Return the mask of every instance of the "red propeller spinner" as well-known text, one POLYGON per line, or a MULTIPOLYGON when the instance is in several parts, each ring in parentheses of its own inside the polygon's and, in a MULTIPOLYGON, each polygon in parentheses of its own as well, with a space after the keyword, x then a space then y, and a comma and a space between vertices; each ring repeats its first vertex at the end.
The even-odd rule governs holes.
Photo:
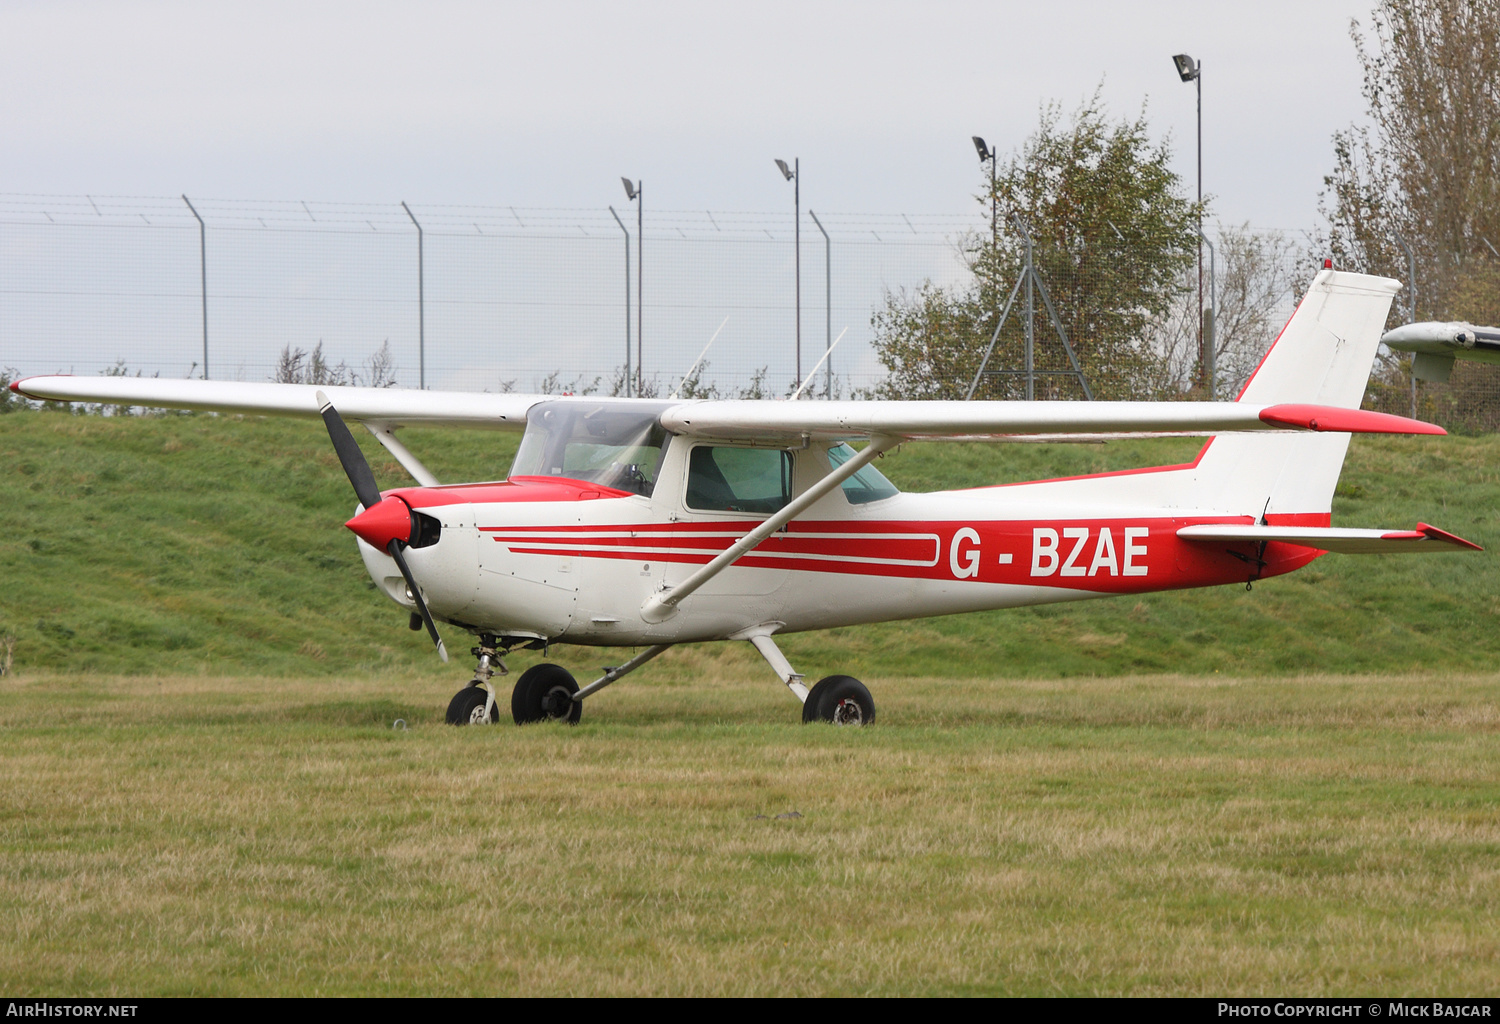
POLYGON ((388 496, 373 506, 364 510, 346 522, 348 528, 373 547, 385 551, 393 539, 409 544, 412 533, 412 513, 406 502, 395 496, 388 496))

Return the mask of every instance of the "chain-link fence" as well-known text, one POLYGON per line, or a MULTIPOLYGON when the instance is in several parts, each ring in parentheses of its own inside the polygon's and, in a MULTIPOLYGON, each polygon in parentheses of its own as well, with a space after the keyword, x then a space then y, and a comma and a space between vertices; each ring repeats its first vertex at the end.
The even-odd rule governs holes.
MULTIPOLYGON (((714 338, 685 394, 786 395, 839 338, 808 392, 846 397, 880 392, 891 380, 878 355, 883 313, 918 306, 924 293, 973 294, 971 266, 991 237, 984 217, 801 213, 800 351, 794 214, 643 210, 631 206, 588 210, 155 198, 0 195, 0 368, 22 373, 117 373, 262 381, 317 372, 346 381, 444 389, 625 393, 627 364, 648 393, 671 394, 714 338)), ((1077 314, 1133 256, 1123 237, 1121 251, 1081 272, 1058 254, 1036 258, 1031 347, 1036 397, 1077 398, 1084 396, 1056 326, 1069 335, 1096 397, 1207 397, 1199 356, 1197 270, 1177 281, 1168 310, 1141 321, 1130 381, 1089 365, 1104 319, 1077 314), (1043 290, 1062 308, 1053 320, 1043 290)), ((1203 303, 1216 314, 1206 332, 1216 351, 1215 394, 1231 398, 1289 315, 1316 269, 1299 241, 1282 233, 1220 228, 1207 240, 1203 303)), ((986 328, 940 383, 954 397, 1024 397, 1026 292, 1022 288, 978 387, 973 379, 990 336, 986 328)), ((1449 384, 1419 387, 1418 413, 1460 430, 1500 428, 1500 367, 1460 364, 1449 384)), ((1394 358, 1379 366, 1368 404, 1410 413, 1408 363, 1394 358)), ((1009 271, 985 312, 993 324, 1013 282, 1009 271)))
MULTIPOLYGON (((648 389, 670 394, 715 335, 698 373, 699 387, 733 395, 758 387, 767 395, 783 395, 795 385, 799 358, 794 215, 645 210, 642 240, 634 208, 589 210, 88 197, 0 196, 0 363, 25 373, 125 371, 181 377, 274 380, 285 353, 321 351, 322 363, 368 380, 373 358, 387 345, 397 384, 445 389, 577 391, 618 387, 628 358, 648 389)), ((878 380, 882 372, 870 346, 872 310, 887 291, 900 292, 924 281, 955 282, 967 272, 960 240, 978 224, 959 217, 853 215, 802 211, 800 363, 808 375, 831 342, 843 336, 815 384, 845 396, 878 380)))

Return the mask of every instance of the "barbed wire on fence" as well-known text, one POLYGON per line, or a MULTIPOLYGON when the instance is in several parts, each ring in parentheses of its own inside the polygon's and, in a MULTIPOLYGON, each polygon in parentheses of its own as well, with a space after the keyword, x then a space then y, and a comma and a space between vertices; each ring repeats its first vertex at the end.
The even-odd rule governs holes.
MULTIPOLYGON (((177 377, 202 375, 206 352, 213 378, 271 381, 298 352, 355 375, 379 357, 383 383, 465 390, 618 389, 628 341, 640 347, 646 385, 664 394, 676 387, 715 330, 724 325, 692 382, 696 394, 788 394, 795 385, 797 319, 793 212, 645 209, 643 239, 631 218, 616 219, 608 208, 531 208, 506 206, 0 194, 0 365, 23 373, 128 371, 177 377), (625 314, 638 286, 644 296, 639 339, 625 314)), ((930 288, 960 290, 972 284, 974 260, 991 236, 984 216, 802 212, 809 220, 802 235, 802 365, 812 367, 836 335, 845 334, 830 362, 837 395, 878 394, 891 378, 879 350, 880 315, 930 288)), ((1217 395, 1230 398, 1257 363, 1313 275, 1311 260, 1289 233, 1220 226, 1215 235, 1217 395)), ((1150 372, 1128 386, 1161 397, 1192 394, 1197 359, 1194 284, 1182 281, 1168 315, 1152 318, 1133 342, 1150 372)), ((1486 424, 1500 393, 1488 368, 1470 368, 1448 386, 1424 386, 1425 412, 1486 424)), ((1013 314, 977 397, 1016 397, 1021 321, 1013 314)), ((1050 292, 1064 297, 1097 293, 1096 263, 1051 258, 1038 264, 1050 292)), ((1037 397, 1080 398, 1061 345, 1037 344, 1034 369, 1048 379, 1037 397)), ((952 370, 954 397, 963 397, 981 360, 983 344, 952 370)), ((1403 364, 1391 360, 1372 389, 1372 401, 1389 403, 1403 364)), ((1087 362, 1092 320, 1064 324, 1087 362)), ((1051 331, 1038 302, 1037 337, 1051 331)))

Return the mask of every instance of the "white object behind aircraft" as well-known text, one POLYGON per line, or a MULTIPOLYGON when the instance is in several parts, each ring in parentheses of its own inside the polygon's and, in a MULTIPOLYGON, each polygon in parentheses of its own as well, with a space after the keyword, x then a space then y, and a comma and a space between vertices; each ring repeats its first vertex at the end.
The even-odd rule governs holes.
POLYGON ((803 721, 870 723, 876 710, 868 690, 852 676, 829 676, 808 690, 772 639, 778 633, 1113 595, 1248 582, 1292 571, 1328 552, 1453 551, 1477 547, 1424 523, 1411 530, 1340 529, 1330 526, 1331 499, 1352 432, 1444 433, 1439 427, 1359 408, 1397 281, 1324 270, 1236 402, 1196 403, 667 401, 453 393, 103 377, 37 377, 12 385, 29 398, 323 417, 362 507, 349 524, 372 579, 442 646, 434 618, 478 636, 476 678, 450 701, 450 723, 488 723, 498 719, 493 674, 508 650, 559 643, 647 648, 582 689, 564 668, 547 662, 523 672, 510 695, 514 721, 579 720, 583 700, 677 643, 719 640, 750 641, 803 704, 803 721), (1163 434, 1213 434, 1192 464, 950 492, 901 494, 870 463, 883 452, 914 439, 1045 440, 1163 434), (393 436, 398 426, 419 423, 525 431, 509 480, 444 486, 393 436), (381 492, 340 415, 363 422, 421 485, 381 492))
POLYGON ((1435 382, 1448 381, 1456 358, 1482 362, 1500 363, 1500 328, 1475 326, 1464 322, 1422 322, 1404 325, 1391 330, 1382 337, 1382 341, 1393 350, 1414 353, 1413 373, 1418 379, 1435 382))

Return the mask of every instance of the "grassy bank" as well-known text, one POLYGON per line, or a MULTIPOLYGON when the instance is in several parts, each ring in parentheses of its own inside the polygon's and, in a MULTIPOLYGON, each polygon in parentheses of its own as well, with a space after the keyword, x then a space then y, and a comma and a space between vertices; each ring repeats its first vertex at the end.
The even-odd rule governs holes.
POLYGON ((8 992, 63 994, 1339 994, 1489 994, 1500 980, 1496 735, 1500 718, 1495 675, 1310 676, 1294 680, 1174 677, 1001 682, 871 676, 883 722, 861 732, 789 725, 787 697, 736 673, 701 673, 693 690, 652 680, 618 688, 577 727, 449 729, 434 706, 397 682, 323 678, 78 677, 29 674, 0 679, 0 975, 8 992))
MULTIPOLYGON (((342 523, 354 504, 348 485, 318 423, 206 416, 107 418, 45 413, 0 415, 0 573, 0 637, 12 636, 18 670, 101 673, 348 675, 426 679, 440 697, 465 670, 438 667, 423 636, 406 631, 404 613, 374 592, 342 523)), ((1483 671, 1500 660, 1500 573, 1490 555, 1326 557, 1300 573, 1256 585, 1112 600, 849 629, 786 639, 789 654, 811 676, 837 671, 976 678, 1055 678, 1167 672, 1281 674, 1312 672, 1483 671)), ((1356 438, 1335 503, 1335 524, 1405 528, 1423 519, 1494 548, 1500 541, 1500 438, 1356 438)), ((1103 445, 910 445, 880 462, 890 478, 908 489, 956 487, 1172 462, 1191 458, 1200 442, 1180 439, 1103 445)), ((516 438, 508 434, 411 430, 407 441, 442 479, 494 479, 508 469, 516 438)), ((671 652, 650 670, 657 679, 684 678, 705 660, 723 668, 746 661, 739 651, 721 647, 694 654, 671 652)), ((408 478, 370 438, 361 439, 382 485, 396 486, 408 478)), ((564 663, 598 664, 599 652, 555 650, 564 663)))

